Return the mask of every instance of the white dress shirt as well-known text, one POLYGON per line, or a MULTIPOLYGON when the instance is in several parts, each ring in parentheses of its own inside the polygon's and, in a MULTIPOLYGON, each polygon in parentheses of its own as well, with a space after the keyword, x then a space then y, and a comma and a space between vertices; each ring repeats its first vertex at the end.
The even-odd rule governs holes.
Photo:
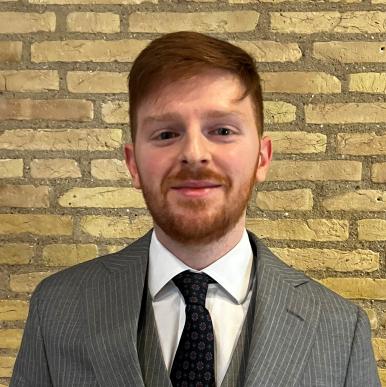
MULTIPOLYGON (((253 265, 253 252, 245 229, 241 239, 233 249, 202 271, 212 277, 217 283, 209 284, 206 301, 206 306, 212 318, 215 340, 215 364, 216 384, 220 385, 227 371, 235 347, 243 325, 250 301, 252 285, 251 273, 253 265)), ((186 270, 197 271, 187 266, 162 245, 153 230, 149 253, 149 279, 148 284, 155 316, 156 324, 166 368, 170 372, 185 322, 185 303, 181 293, 171 280, 174 276, 186 270)))

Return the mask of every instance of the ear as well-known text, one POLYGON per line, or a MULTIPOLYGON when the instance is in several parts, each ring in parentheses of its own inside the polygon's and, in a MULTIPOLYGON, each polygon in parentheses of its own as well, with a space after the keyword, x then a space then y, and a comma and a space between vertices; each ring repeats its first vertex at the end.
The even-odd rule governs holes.
POLYGON ((272 143, 271 139, 267 136, 265 136, 261 139, 260 144, 260 151, 259 158, 258 167, 256 171, 256 182, 259 183, 263 182, 266 178, 272 158, 272 143))
POLYGON ((132 144, 125 144, 124 148, 125 158, 126 164, 128 168, 132 178, 133 186, 138 189, 141 189, 141 186, 140 179, 134 153, 134 145, 132 144))

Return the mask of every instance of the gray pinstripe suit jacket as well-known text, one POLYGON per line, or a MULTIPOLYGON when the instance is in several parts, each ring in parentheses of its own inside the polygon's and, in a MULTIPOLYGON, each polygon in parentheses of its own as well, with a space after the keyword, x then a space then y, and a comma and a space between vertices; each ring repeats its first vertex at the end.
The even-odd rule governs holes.
MULTIPOLYGON (((77 386, 122 387, 142 387, 144 383, 137 351, 138 322, 142 298, 144 294, 150 238, 150 232, 122 251, 69 268, 46 279, 37 288, 31 300, 30 311, 10 386, 15 387, 77 386)), ((250 239, 257 258, 256 267, 257 278, 254 316, 245 371, 244 386, 287 387, 295 386, 316 387, 354 386, 359 387, 380 386, 370 340, 370 330, 367 317, 360 309, 294 269, 290 268, 273 255, 251 232, 250 239)), ((164 368, 162 359, 154 359, 154 371, 164 368)), ((159 387, 165 387, 169 384, 160 379, 159 387)))

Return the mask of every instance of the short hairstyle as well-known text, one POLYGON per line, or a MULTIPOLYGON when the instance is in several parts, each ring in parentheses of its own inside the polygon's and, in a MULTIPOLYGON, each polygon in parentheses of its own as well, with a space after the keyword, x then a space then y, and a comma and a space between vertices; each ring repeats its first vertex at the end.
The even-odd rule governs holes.
POLYGON ((164 35, 152 41, 139 55, 134 62, 129 75, 129 93, 131 140, 135 142, 137 127, 137 113, 140 103, 155 90, 160 88, 171 82, 192 77, 210 69, 222 69, 236 75, 245 89, 241 99, 250 95, 254 105, 259 136, 263 134, 263 106, 260 79, 253 58, 241 48, 222 40, 196 32, 182 31, 164 35))

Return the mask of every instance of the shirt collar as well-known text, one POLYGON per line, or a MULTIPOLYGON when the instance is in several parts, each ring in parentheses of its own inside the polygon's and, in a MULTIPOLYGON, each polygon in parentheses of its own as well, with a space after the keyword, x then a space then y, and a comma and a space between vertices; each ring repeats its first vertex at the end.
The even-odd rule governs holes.
MULTIPOLYGON (((202 271, 210 276, 229 293, 236 303, 241 304, 246 298, 250 284, 250 278, 253 262, 253 253, 246 230, 244 229, 243 235, 238 243, 229 252, 202 271)), ((187 270, 195 271, 181 261, 166 248, 161 243, 158 239, 155 232, 153 230, 149 252, 149 289, 152 299, 156 298, 158 294, 169 281, 175 276, 181 272, 187 270)))

